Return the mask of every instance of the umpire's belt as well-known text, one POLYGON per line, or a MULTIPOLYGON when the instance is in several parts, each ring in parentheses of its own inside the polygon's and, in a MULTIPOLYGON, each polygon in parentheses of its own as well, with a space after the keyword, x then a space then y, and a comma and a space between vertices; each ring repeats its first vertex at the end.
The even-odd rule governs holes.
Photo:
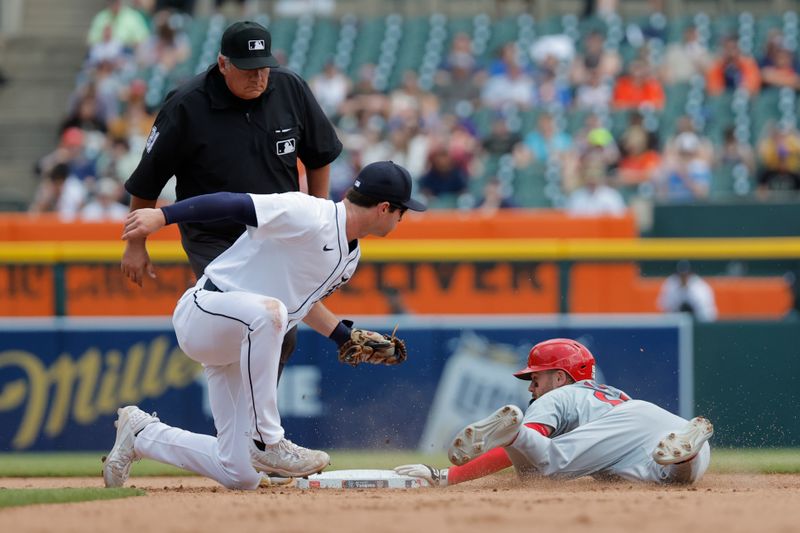
POLYGON ((204 290, 212 291, 217 292, 223 292, 209 279, 207 279, 203 287, 204 290))

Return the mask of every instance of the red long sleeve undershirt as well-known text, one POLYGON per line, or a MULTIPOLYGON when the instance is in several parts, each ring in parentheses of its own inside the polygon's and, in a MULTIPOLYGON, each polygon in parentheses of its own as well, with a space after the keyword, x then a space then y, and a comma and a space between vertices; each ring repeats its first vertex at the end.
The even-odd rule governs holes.
MULTIPOLYGON (((493 449, 486 453, 461 466, 453 466, 448 469, 448 485, 456 484, 486 476, 505 469, 513 465, 504 448, 499 447, 493 449)), ((549 437, 551 430, 549 426, 536 423, 529 423, 524 425, 534 430, 546 437, 549 437)))

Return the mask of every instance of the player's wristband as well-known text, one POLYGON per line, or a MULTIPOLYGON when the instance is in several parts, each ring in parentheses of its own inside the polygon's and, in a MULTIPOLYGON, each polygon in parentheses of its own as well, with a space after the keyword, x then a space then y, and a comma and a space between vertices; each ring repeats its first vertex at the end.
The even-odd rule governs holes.
POLYGON ((449 468, 444 468, 439 470, 438 486, 440 487, 444 487, 448 486, 449 468))
POLYGON ((341 346, 345 343, 351 339, 351 335, 353 322, 349 320, 341 320, 337 325, 329 336, 330 339, 337 343, 337 346, 341 346))

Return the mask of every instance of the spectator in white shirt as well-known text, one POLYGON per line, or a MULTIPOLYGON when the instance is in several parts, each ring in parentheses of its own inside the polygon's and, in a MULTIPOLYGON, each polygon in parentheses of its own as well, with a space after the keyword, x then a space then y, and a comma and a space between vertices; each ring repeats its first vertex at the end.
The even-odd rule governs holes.
POLYGON ((623 216, 626 211, 625 202, 620 192, 606 184, 605 165, 595 157, 595 161, 583 162, 583 185, 575 190, 568 196, 566 208, 569 214, 575 216, 623 216))
POLYGON ((99 180, 95 187, 95 192, 93 200, 86 204, 80 211, 80 219, 84 221, 98 222, 101 221, 124 221, 129 211, 128 207, 120 202, 122 191, 121 183, 112 178, 104 177, 99 180))
POLYGON ((504 71, 490 76, 483 88, 481 99, 485 106, 492 109, 500 109, 510 105, 515 105, 523 109, 529 109, 535 104, 536 86, 533 77, 524 70, 517 61, 509 58, 504 71))
POLYGON ((669 44, 666 49, 663 62, 661 66, 661 73, 663 81, 668 84, 689 82, 694 75, 704 75, 714 59, 701 39, 697 28, 691 25, 685 29, 682 42, 669 44))
POLYGON ((333 62, 328 62, 321 73, 313 77, 310 81, 309 85, 323 110, 328 117, 332 117, 338 115, 340 110, 340 106, 346 99, 351 89, 351 83, 349 79, 339 71, 333 62))
POLYGON ((708 322, 716 320, 718 314, 713 290, 707 282, 692 272, 691 266, 688 261, 683 260, 678 263, 676 273, 666 278, 661 287, 657 302, 658 307, 664 312, 674 313, 679 312, 687 312, 700 322, 708 322))
POLYGON ((588 70, 588 78, 586 84, 581 85, 577 88, 575 104, 578 109, 588 110, 594 112, 603 112, 608 110, 612 97, 612 88, 603 78, 599 68, 595 68, 588 70))

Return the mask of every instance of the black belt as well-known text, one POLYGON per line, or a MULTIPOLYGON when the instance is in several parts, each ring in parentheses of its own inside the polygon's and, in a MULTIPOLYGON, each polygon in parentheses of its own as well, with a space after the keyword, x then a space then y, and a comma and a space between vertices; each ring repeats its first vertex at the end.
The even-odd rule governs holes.
POLYGON ((203 287, 204 290, 212 291, 217 292, 222 292, 208 277, 203 287))

